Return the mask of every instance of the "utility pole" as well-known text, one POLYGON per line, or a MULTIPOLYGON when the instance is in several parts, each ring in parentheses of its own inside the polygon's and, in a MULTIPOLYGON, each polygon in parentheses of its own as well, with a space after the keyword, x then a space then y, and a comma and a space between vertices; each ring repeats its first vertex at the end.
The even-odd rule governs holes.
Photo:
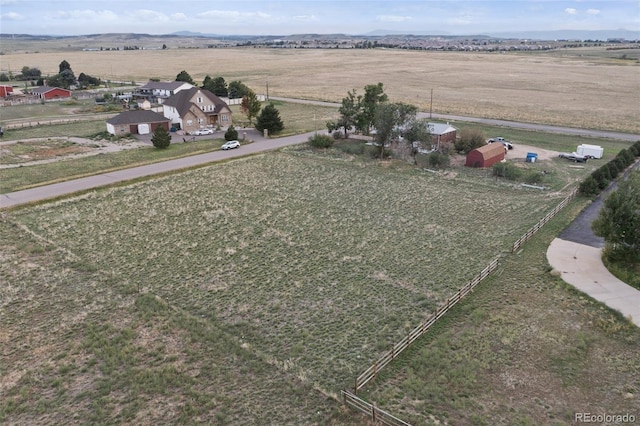
POLYGON ((269 90, 268 79, 266 82, 266 100, 269 101, 269 90))

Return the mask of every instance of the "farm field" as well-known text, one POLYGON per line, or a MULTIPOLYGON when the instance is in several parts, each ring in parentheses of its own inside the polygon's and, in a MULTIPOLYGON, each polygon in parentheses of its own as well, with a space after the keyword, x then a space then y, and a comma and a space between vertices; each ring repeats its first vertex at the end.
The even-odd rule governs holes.
POLYGON ((2 341, 13 343, 1 351, 3 369, 1 420, 11 422, 53 419, 71 409, 99 421, 150 423, 159 419, 233 423, 246 414, 256 421, 271 419, 278 423, 305 424, 350 422, 333 399, 361 370, 499 254, 564 196, 497 184, 493 180, 439 175, 316 155, 302 149, 291 149, 116 188, 105 189, 54 203, 10 212, 0 225, 9 245, 3 247, 2 288, 2 341))
POLYGON ((429 110, 431 88, 434 92, 433 112, 548 124, 639 133, 636 93, 640 91, 637 61, 619 59, 598 55, 591 48, 582 56, 578 51, 571 51, 565 56, 557 52, 529 54, 525 53, 490 53, 428 52, 377 49, 367 50, 317 49, 171 49, 163 50, 84 52, 80 51, 13 53, 3 54, 3 61, 18 69, 23 66, 37 67, 45 74, 55 74, 62 59, 68 61, 77 75, 81 72, 110 81, 145 82, 152 78, 171 80, 184 69, 199 83, 207 75, 224 77, 226 81, 241 80, 258 93, 264 93, 268 84, 271 96, 278 96, 339 102, 349 90, 356 89, 362 92, 364 85, 382 82, 390 99, 414 104, 425 111, 429 110))
POLYGON ((578 198, 529 241, 520 253, 505 258, 499 271, 480 285, 471 297, 465 299, 437 323, 429 332, 358 395, 414 425, 438 424, 510 425, 574 425, 576 413, 614 413, 635 415, 636 422, 640 411, 640 359, 637 355, 640 344, 640 332, 636 326, 573 288, 550 270, 546 257, 548 245, 589 201, 578 198))

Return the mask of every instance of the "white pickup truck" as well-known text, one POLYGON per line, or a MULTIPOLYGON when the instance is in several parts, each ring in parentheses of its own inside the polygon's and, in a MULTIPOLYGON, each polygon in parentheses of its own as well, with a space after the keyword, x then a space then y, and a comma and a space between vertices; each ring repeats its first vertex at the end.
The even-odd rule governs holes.
POLYGON ((510 150, 513 149, 513 144, 508 140, 502 137, 494 137, 496 138, 492 138, 488 139, 487 143, 492 143, 497 142, 502 143, 505 147, 506 148, 510 150))

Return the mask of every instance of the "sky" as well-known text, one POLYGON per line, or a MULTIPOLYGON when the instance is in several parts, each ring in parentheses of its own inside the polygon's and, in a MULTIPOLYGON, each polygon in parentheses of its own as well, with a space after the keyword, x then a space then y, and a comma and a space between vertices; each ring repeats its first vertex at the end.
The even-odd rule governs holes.
POLYGON ((611 30, 615 29, 640 30, 640 0, 436 0, 340 0, 287 0, 283 1, 231 0, 224 1, 210 0, 88 0, 78 1, 56 0, 0 0, 0 34, 60 35, 80 35, 104 33, 124 33, 168 34, 183 31, 228 35, 286 35, 308 33, 329 34, 338 33, 358 35, 380 30, 435 34, 450 34, 461 35, 521 31, 576 30, 611 30))

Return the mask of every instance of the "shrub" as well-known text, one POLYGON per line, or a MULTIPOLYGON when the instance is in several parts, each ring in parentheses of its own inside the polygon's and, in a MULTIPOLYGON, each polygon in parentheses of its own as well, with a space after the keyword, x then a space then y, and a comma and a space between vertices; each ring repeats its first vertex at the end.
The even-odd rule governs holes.
POLYGON ((580 194, 586 196, 593 196, 599 194, 600 190, 598 183, 594 177, 590 175, 580 184, 579 189, 580 194))
POLYGON ((446 154, 437 151, 432 153, 427 156, 427 160, 428 164, 432 167, 439 168, 445 168, 449 166, 450 162, 450 157, 446 154))
POLYGON ((615 179, 618 175, 620 171, 624 170, 624 165, 622 160, 617 158, 616 158, 607 163, 606 166, 612 179, 615 179))
POLYGON ((633 163, 634 159, 634 155, 627 149, 624 149, 620 151, 616 157, 615 161, 619 160, 623 165, 623 167, 621 170, 633 163))
POLYGON ((346 142, 338 145, 338 148, 343 152, 354 155, 362 155, 365 151, 366 144, 360 142, 346 142))
POLYGON ((540 183, 543 181, 544 177, 543 173, 537 170, 530 170, 525 173, 525 174, 523 179, 525 183, 531 184, 535 184, 540 183))
POLYGON ((238 133, 236 129, 231 124, 225 133, 224 137, 226 141, 237 140, 238 138, 238 133))
POLYGON ((341 139, 345 136, 343 136, 343 132, 339 130, 335 130, 337 131, 333 131, 332 135, 334 139, 339 140, 337 139, 341 139))
POLYGON ((465 154, 476 148, 486 145, 484 134, 480 131, 475 129, 470 129, 466 128, 461 131, 460 138, 455 141, 454 145, 455 151, 465 154))
POLYGON ((609 169, 606 165, 602 166, 592 173, 593 178, 595 179, 598 184, 599 189, 602 190, 606 188, 611 180, 611 177, 609 169))
POLYGON ((509 180, 518 180, 522 175, 522 170, 513 164, 508 162, 501 162, 494 164, 492 168, 493 172, 493 176, 503 177, 509 180))
POLYGON ((322 134, 316 134, 309 137, 308 142, 312 147, 317 148, 328 148, 334 145, 334 139, 328 135, 322 134))

